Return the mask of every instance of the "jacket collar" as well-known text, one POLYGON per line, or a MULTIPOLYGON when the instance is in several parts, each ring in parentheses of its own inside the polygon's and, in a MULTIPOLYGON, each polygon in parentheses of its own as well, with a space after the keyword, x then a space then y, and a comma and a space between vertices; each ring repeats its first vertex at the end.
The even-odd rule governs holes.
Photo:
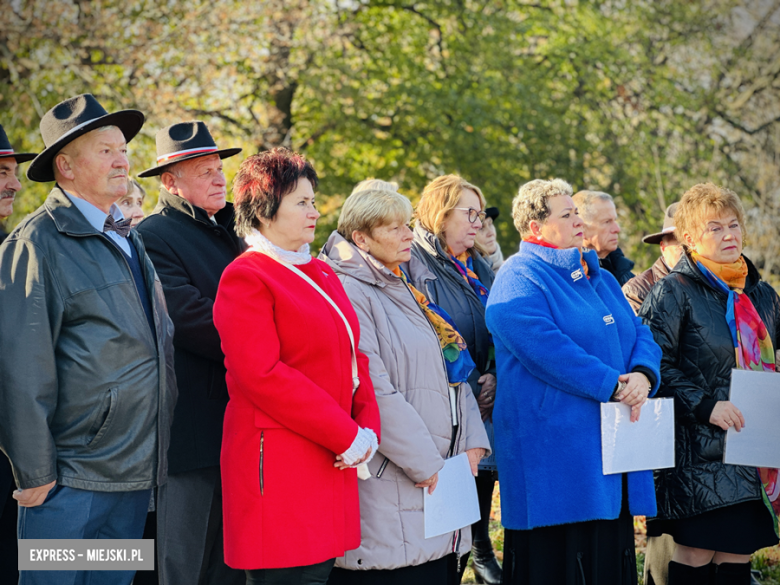
MULTIPOLYGON (((331 265, 335 272, 347 275, 367 284, 383 287, 397 283, 401 279, 370 254, 365 252, 347 240, 336 231, 333 231, 320 253, 319 258, 331 265)), ((421 260, 413 256, 404 268, 411 274, 421 275, 424 280, 434 279, 435 277, 421 260)))
MULTIPOLYGON (((166 208, 175 210, 199 222, 204 223, 209 226, 214 225, 205 210, 194 205, 184 198, 171 194, 166 189, 161 189, 158 201, 153 213, 158 213, 166 208)), ((227 202, 224 208, 213 215, 218 225, 225 227, 230 226, 234 215, 233 204, 227 202)))
MULTIPOLYGON (((456 270, 452 261, 449 255, 442 247, 438 237, 418 224, 414 227, 414 242, 426 253, 452 266, 453 270, 456 270)), ((489 262, 478 253, 474 253, 472 257, 473 261, 473 269, 485 287, 490 287, 492 282, 493 270, 489 262)), ((432 273, 431 274, 432 278, 435 278, 432 273)))
POLYGON ((629 271, 634 267, 635 263, 631 260, 625 257, 621 249, 619 248, 610 253, 604 258, 599 261, 601 267, 611 272, 617 272, 617 273, 629 271))
POLYGON ((93 235, 99 234, 63 191, 59 186, 55 186, 49 194, 44 204, 45 209, 53 220, 57 230, 63 233, 76 236, 93 235))
MULTIPOLYGON (((520 257, 537 258, 564 273, 575 282, 583 278, 581 260, 579 248, 568 248, 564 249, 550 248, 527 242, 521 242, 519 253, 520 257)), ((595 286, 601 279, 599 260, 595 251, 583 248, 582 255, 588 267, 588 273, 591 283, 595 286)))
POLYGON ((665 261, 663 256, 660 256, 654 263, 651 267, 651 271, 655 282, 663 278, 669 274, 670 270, 665 261))
MULTIPOLYGON (((699 282, 721 294, 725 294, 722 290, 715 288, 703 275, 700 270, 691 257, 689 251, 686 251, 681 259, 671 272, 683 274, 694 280, 699 282)), ((743 254, 748 270, 744 292, 749 293, 757 286, 761 280, 760 274, 752 262, 743 254)))

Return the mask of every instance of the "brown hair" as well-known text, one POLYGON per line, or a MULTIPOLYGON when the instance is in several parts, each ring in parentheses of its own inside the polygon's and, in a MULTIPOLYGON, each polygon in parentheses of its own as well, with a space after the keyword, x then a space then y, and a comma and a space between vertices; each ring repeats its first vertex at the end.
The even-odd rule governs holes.
POLYGON ((726 188, 720 187, 712 183, 700 183, 690 188, 682 197, 674 214, 675 231, 680 242, 684 244, 684 233, 689 234, 693 240, 699 240, 704 230, 707 219, 713 216, 721 216, 728 211, 734 212, 742 230, 743 245, 747 235, 744 211, 739 197, 732 191, 726 188))
MULTIPOLYGON (((444 236, 443 225, 453 209, 457 206, 462 193, 466 189, 473 190, 478 196, 481 206, 480 210, 484 210, 486 203, 485 197, 479 188, 457 175, 452 174, 438 177, 428 184, 423 191, 422 196, 417 206, 415 214, 416 219, 423 228, 437 236, 442 246, 446 251, 446 242, 444 236)), ((476 251, 483 252, 475 242, 476 251)))

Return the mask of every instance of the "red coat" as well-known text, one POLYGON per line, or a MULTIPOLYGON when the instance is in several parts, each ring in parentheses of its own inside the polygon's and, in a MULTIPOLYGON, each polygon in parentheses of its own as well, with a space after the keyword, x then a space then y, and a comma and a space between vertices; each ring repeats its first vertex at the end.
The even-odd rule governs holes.
MULTIPOLYGON (((357 353, 361 384, 353 398, 350 341, 342 320, 326 300, 304 280, 265 255, 249 251, 234 261, 223 273, 214 307, 214 321, 220 334, 225 358, 230 399, 225 415, 221 459, 223 494, 225 560, 229 566, 240 569, 281 568, 314 564, 340 556, 360 545, 360 518, 356 470, 336 470, 335 456, 349 449, 360 427, 369 427, 379 436, 379 413, 365 355, 357 353)), ((339 280, 328 265, 316 259, 298 267, 332 297, 347 318, 359 344, 359 322, 339 280)))

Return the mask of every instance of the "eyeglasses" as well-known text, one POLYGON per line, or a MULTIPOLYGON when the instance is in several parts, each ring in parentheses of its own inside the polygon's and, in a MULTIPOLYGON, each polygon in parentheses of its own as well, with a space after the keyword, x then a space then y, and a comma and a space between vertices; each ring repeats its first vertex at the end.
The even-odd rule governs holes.
POLYGON ((472 208, 454 208, 454 209, 467 211, 468 215, 468 221, 471 223, 475 223, 479 217, 480 222, 484 222, 485 218, 487 217, 486 212, 482 211, 472 208))

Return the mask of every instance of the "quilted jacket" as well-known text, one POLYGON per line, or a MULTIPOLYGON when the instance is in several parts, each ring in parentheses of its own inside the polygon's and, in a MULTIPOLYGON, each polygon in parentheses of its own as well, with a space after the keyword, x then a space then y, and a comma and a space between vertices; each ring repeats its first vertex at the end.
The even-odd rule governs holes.
MULTIPOLYGON (((709 284, 687 253, 671 272, 654 286, 641 308, 639 315, 651 329, 663 352, 661 367, 662 382, 658 393, 658 397, 673 397, 675 401, 676 467, 655 472, 658 517, 670 519, 685 518, 730 505, 763 498, 756 468, 731 465, 722 463, 726 432, 708 421, 716 402, 728 400, 732 368, 736 367, 735 353, 730 332, 725 318, 727 295, 709 284)), ((746 258, 749 270, 745 290, 766 326, 775 348, 780 347, 780 300, 771 286, 762 281, 754 265, 746 258)))

